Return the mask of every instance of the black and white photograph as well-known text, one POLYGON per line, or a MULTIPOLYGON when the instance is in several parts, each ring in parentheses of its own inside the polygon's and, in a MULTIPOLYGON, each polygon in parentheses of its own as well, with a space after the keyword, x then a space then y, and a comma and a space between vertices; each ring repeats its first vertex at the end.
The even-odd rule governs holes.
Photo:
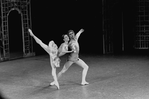
POLYGON ((149 99, 149 0, 41 0, 0 0, 0 99, 149 99))

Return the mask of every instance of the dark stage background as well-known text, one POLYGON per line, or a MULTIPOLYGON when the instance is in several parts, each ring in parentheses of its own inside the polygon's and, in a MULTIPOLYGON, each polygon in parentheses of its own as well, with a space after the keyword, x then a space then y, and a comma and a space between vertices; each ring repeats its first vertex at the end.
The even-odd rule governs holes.
MULTIPOLYGON (((79 39, 79 43, 81 48, 80 53, 95 54, 102 54, 103 50, 102 39, 102 27, 101 25, 102 21, 101 2, 88 0, 62 0, 56 1, 52 0, 52 1, 43 2, 39 1, 34 2, 34 1, 31 2, 32 8, 32 29, 35 35, 39 37, 44 43, 49 44, 47 43, 51 40, 54 40, 57 45, 59 46, 63 41, 62 35, 68 33, 68 30, 72 29, 73 30, 77 33, 82 27, 85 30, 83 34, 82 33, 79 39)), ((34 49, 36 53, 37 54, 41 54, 45 53, 44 51, 39 45, 35 44, 34 45, 34 49)))
MULTIPOLYGON (((68 32, 68 30, 72 29, 76 32, 78 32, 81 28, 85 29, 84 33, 80 36, 79 43, 81 48, 80 53, 85 54, 94 54, 98 55, 107 54, 144 54, 142 53, 148 54, 148 50, 139 50, 135 49, 134 44, 135 46, 136 27, 137 13, 138 12, 137 5, 137 0, 62 0, 56 1, 52 1, 42 2, 38 1, 34 2, 35 1, 31 1, 32 9, 32 29, 35 35, 39 37, 43 42, 47 44, 50 40, 54 40, 57 45, 59 46, 63 41, 62 35, 68 32)), ((37 55, 44 54, 46 53, 39 45, 34 42, 34 49, 37 55)))
POLYGON ((108 41, 111 42, 112 52, 112 53, 117 54, 122 54, 120 53, 129 54, 137 54, 138 52, 134 47, 135 42, 135 38, 136 20, 138 10, 137 7, 137 0, 104 0, 103 3, 104 3, 103 5, 104 11, 103 9, 104 22, 105 22, 104 26, 106 27, 104 32, 104 33, 108 35, 106 36, 112 38, 108 41), (105 31, 106 31, 108 32, 105 33, 105 31))

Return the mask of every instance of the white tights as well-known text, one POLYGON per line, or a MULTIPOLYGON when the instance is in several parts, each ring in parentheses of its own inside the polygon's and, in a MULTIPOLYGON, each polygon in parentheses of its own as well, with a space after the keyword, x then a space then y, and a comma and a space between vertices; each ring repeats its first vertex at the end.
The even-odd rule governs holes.
POLYGON ((86 82, 86 77, 89 67, 82 59, 77 60, 79 61, 74 62, 70 61, 66 62, 63 68, 58 74, 58 78, 64 73, 65 73, 72 64, 75 63, 83 68, 82 75, 82 80, 81 84, 84 85, 88 84, 90 83, 86 82))

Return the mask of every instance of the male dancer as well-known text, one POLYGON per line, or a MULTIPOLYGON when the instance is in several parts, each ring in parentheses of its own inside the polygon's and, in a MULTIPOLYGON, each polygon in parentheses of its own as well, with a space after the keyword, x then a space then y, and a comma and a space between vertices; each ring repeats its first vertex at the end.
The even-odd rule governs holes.
POLYGON ((28 30, 30 34, 41 47, 49 54, 50 58, 50 62, 52 70, 52 75, 54 79, 54 81, 53 85, 57 85, 56 86, 59 90, 59 84, 57 78, 56 71, 56 67, 59 67, 60 61, 58 57, 57 58, 58 51, 57 47, 58 48, 56 44, 55 45, 54 41, 51 40, 49 43, 49 45, 44 44, 40 39, 36 37, 30 29, 28 29, 28 30))
POLYGON ((69 32, 69 36, 71 40, 69 44, 71 48, 73 51, 69 57, 68 61, 66 62, 63 68, 58 74, 58 78, 64 73, 65 73, 72 64, 75 63, 82 67, 83 69, 82 76, 82 80, 81 84, 84 85, 90 84, 86 81, 86 77, 89 66, 81 59, 79 57, 79 46, 78 39, 80 35, 84 30, 82 28, 75 36, 75 34, 73 30, 70 30, 69 32))

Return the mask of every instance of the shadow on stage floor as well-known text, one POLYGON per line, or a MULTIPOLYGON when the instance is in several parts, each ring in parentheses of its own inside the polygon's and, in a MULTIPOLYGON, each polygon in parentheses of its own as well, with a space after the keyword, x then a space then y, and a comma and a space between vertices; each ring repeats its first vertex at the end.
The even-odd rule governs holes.
MULTIPOLYGON (((39 56, 27 58, 18 59, 10 61, 2 62, 0 64, 0 89, 3 95, 7 99, 148 99, 149 95, 149 57, 147 56, 117 55, 118 56, 112 55, 92 56, 90 55, 81 55, 80 58, 84 60, 90 67, 87 76, 87 80, 90 84, 85 86, 81 86, 81 80, 82 68, 75 64, 72 65, 69 69, 59 80, 60 86, 60 90, 57 90, 55 86, 49 86, 49 83, 54 80, 51 75, 51 69, 49 61, 49 57, 46 55, 42 55, 44 56, 39 56)), ((67 55, 61 58, 61 67, 56 69, 58 73, 62 68, 67 59, 67 55)))

